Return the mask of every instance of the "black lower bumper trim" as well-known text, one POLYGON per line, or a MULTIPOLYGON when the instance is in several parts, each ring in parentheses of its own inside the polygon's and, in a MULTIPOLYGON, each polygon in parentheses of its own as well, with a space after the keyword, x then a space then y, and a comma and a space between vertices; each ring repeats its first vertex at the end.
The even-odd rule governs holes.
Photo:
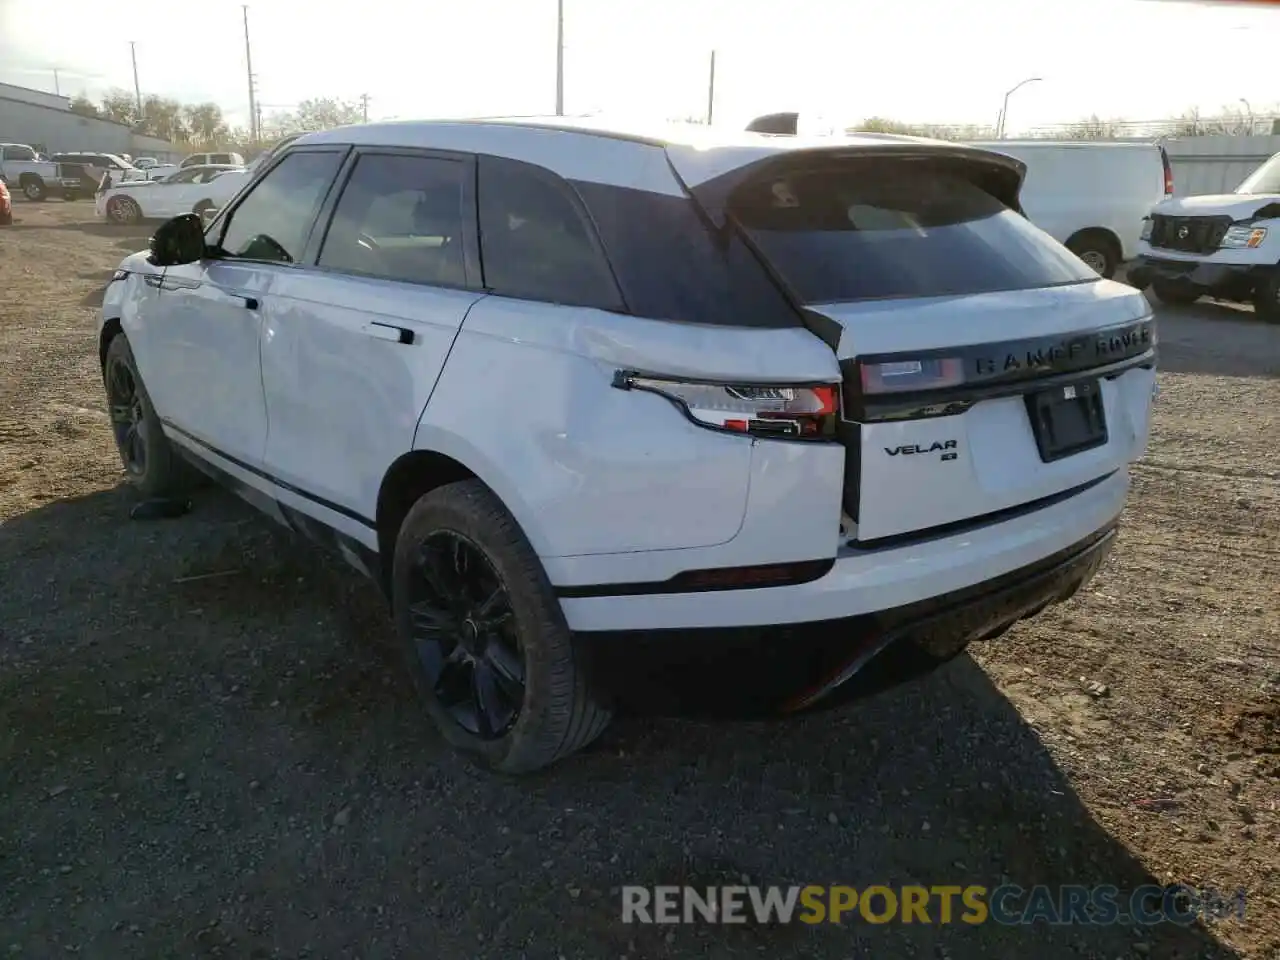
POLYGON ((578 633, 596 680, 626 708, 682 714, 746 717, 776 715, 817 705, 832 706, 879 691, 926 672, 954 657, 973 641, 996 637, 1018 621, 1071 596, 1098 571, 1114 544, 1117 528, 1114 524, 1041 561, 965 589, 872 614, 808 623, 763 627, 578 633))
POLYGON ((1143 255, 1136 258, 1126 269, 1126 278, 1131 285, 1143 289, 1157 281, 1176 283, 1210 290, 1250 287, 1257 282, 1264 267, 1251 264, 1231 264, 1169 259, 1143 255))

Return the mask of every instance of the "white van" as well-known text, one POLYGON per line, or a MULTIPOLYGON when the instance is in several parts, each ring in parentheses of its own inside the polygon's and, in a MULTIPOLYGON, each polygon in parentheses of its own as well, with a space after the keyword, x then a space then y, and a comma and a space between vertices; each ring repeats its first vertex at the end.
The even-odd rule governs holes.
POLYGON ((1143 222, 1154 206, 1173 194, 1172 170, 1165 149, 1156 143, 1128 143, 1031 140, 1002 140, 970 144, 1015 157, 1028 167, 1021 195, 1022 207, 1030 220, 1071 250, 1104 277, 1111 278, 1119 264, 1136 256, 1143 222))

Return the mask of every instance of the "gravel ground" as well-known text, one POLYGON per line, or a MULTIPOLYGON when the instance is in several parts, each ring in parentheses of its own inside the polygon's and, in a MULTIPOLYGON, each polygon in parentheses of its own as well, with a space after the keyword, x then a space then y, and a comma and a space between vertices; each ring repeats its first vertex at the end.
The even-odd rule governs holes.
POLYGON ((0 916, 0 954, 25 957, 596 958, 638 957, 1269 958, 1280 956, 1280 758, 1280 601, 1280 329, 1257 323, 1249 310, 1217 304, 1161 312, 1162 390, 1151 452, 1139 467, 1120 548, 1083 594, 925 679, 840 709, 778 723, 722 724, 636 717, 619 720, 592 749, 535 779, 513 782, 482 774, 447 751, 419 714, 389 645, 390 623, 373 587, 214 491, 182 520, 134 523, 106 425, 95 351, 94 309, 113 266, 147 234, 91 224, 88 204, 18 204, 18 225, 0 232, 0 916), (620 885, 741 881, 760 883, 1095 884, 1187 883, 1248 890, 1246 919, 1183 928, 920 925, 645 927, 620 923, 620 885))

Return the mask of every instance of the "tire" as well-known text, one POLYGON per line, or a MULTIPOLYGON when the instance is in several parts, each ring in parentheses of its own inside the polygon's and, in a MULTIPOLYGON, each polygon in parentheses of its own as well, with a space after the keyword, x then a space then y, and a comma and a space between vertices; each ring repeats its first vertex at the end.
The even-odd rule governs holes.
POLYGON ((1255 287, 1253 300, 1256 316, 1268 323, 1280 323, 1280 265, 1270 269, 1262 280, 1255 287))
POLYGON ((1117 242, 1109 234, 1099 230, 1085 230, 1068 239, 1066 247, 1104 278, 1111 279, 1119 266, 1121 255, 1117 242))
POLYGON ((160 420, 147 393, 126 336, 122 332, 113 338, 106 353, 103 375, 112 430, 128 481, 146 498, 176 497, 197 485, 197 471, 183 460, 163 434, 160 420), (130 437, 131 429, 141 444, 141 458, 130 437), (122 395, 126 377, 132 388, 131 396, 122 395))
POLYGON ((422 496, 408 513, 397 535, 392 572, 392 609, 401 650, 424 707, 445 740, 458 750, 497 772, 522 775, 543 768, 591 743, 608 725, 613 710, 591 686, 588 667, 576 646, 541 564, 513 517, 481 481, 467 480, 442 486, 422 496), (493 709, 482 709, 482 699, 493 709))
POLYGON ((1183 306, 1192 304, 1202 296, 1204 290, 1191 284, 1182 284, 1165 280, 1157 280, 1152 282, 1151 287, 1152 292, 1159 301, 1168 305, 1183 306))
POLYGON ((23 194, 29 201, 36 202, 41 202, 45 200, 47 196, 47 188, 43 180, 40 177, 32 175, 25 178, 20 178, 20 188, 23 194))
POLYGON ((106 206, 106 216, 109 222, 121 225, 133 225, 139 223, 142 218, 142 212, 140 206, 132 198, 125 196, 115 196, 110 199, 106 206))

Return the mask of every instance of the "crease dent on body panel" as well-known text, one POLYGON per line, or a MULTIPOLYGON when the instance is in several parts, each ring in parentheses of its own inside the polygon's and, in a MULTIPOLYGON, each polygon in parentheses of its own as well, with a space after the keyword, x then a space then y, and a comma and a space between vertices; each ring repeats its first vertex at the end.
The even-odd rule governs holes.
POLYGON ((470 314, 478 304, 489 298, 490 294, 486 292, 477 297, 468 307, 453 336, 422 407, 417 413, 414 425, 414 429, 408 450, 418 450, 417 438, 427 410, 448 365, 449 360, 470 314))

